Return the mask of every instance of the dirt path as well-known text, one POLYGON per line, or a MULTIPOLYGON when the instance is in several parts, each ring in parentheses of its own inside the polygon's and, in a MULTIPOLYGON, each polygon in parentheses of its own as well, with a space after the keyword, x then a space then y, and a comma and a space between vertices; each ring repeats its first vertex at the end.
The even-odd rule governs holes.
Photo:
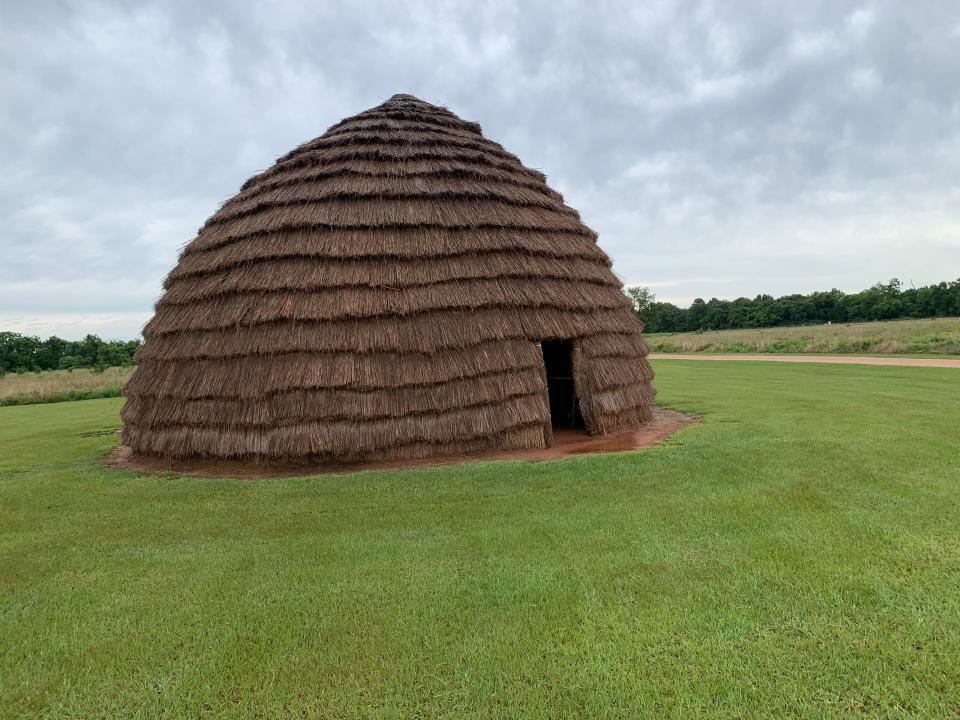
POLYGON ((960 368, 960 359, 950 358, 907 358, 864 356, 799 355, 749 354, 663 354, 655 353, 648 356, 652 360, 710 360, 733 361, 759 361, 805 363, 852 364, 891 366, 935 367, 960 368))

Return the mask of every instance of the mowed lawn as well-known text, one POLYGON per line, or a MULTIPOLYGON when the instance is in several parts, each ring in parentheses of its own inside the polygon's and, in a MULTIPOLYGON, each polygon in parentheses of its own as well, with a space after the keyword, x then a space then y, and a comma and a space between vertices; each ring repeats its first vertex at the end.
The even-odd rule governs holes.
POLYGON ((948 369, 665 361, 656 364, 660 401, 705 417, 655 450, 539 463, 488 463, 446 468, 258 481, 147 477, 102 466, 99 458, 117 441, 119 398, 0 409, 0 714, 7 717, 228 718, 324 717, 618 717, 629 718, 812 717, 942 718, 960 715, 960 372, 948 369))

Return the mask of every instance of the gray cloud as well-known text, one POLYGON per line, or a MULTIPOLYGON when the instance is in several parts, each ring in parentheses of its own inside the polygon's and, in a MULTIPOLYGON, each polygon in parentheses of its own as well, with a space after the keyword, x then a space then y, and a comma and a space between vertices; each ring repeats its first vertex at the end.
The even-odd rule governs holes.
POLYGON ((678 2, 642 3, 363 3, 356 6, 295 2, 243 5, 232 3, 8 3, 0 12, 0 244, 0 325, 36 333, 134 335, 147 318, 163 277, 205 218, 247 178, 295 145, 321 133, 331 124, 402 91, 448 106, 547 175, 593 228, 625 281, 650 285, 666 300, 782 293, 832 287, 854 290, 893 275, 922 284, 960 276, 960 8, 953 2, 678 2))

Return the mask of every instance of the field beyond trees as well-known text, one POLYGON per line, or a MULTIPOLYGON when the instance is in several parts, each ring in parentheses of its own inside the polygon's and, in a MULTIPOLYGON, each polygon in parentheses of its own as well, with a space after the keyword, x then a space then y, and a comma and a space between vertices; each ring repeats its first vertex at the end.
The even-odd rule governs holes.
POLYGON ((83 369, 17 373, 0 376, 0 407, 5 406, 87 399, 120 396, 123 386, 135 370, 132 366, 106 368, 102 370, 83 369))
POLYGON ((958 478, 960 387, 957 370, 941 369, 664 360, 655 363, 660 402, 704 416, 702 421, 648 452, 573 457, 546 463, 511 462, 260 481, 145 476, 105 467, 100 458, 117 444, 121 398, 0 409, 0 717, 305 717, 912 718, 955 717, 960 711, 960 489, 958 478))
POLYGON ((648 334, 646 338, 652 352, 663 353, 707 352, 720 353, 803 353, 866 354, 870 353, 960 355, 960 318, 940 318, 925 320, 907 320, 866 323, 728 330, 667 334, 648 334))

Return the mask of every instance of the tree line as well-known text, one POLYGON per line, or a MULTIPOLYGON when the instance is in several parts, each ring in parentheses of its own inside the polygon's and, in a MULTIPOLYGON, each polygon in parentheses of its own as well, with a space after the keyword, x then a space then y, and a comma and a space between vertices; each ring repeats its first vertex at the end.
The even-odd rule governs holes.
MULTIPOLYGON (((775 298, 769 295, 759 295, 752 299, 721 300, 714 298, 708 301, 698 298, 687 309, 656 300, 655 295, 643 286, 627 288, 637 314, 644 321, 647 332, 679 332, 808 324, 858 322, 882 320, 960 316, 960 280, 915 288, 903 288, 901 281, 895 278, 887 283, 879 283, 859 293, 848 294, 836 289, 804 295, 796 294, 775 298)), ((87 335, 83 340, 69 341, 54 336, 44 340, 11 332, 0 332, 0 373, 82 368, 101 370, 107 367, 134 365, 133 354, 141 344, 139 340, 121 341, 106 341, 95 335, 87 335)))
POLYGON ((0 374, 7 372, 24 372, 60 369, 89 368, 101 371, 108 367, 134 365, 133 354, 141 344, 139 340, 123 341, 106 341, 95 335, 88 335, 80 341, 70 341, 54 336, 44 340, 34 336, 27 336, 12 332, 0 332, 0 374))
POLYGON ((649 289, 641 287, 627 288, 637 314, 645 323, 646 331, 651 333, 682 332, 811 324, 861 322, 884 320, 960 316, 960 280, 915 288, 904 288, 900 280, 895 278, 887 283, 879 283, 861 292, 849 294, 836 289, 803 295, 797 294, 775 298, 769 295, 759 295, 752 299, 743 297, 735 300, 696 299, 689 308, 681 308, 670 303, 658 302, 649 289))

